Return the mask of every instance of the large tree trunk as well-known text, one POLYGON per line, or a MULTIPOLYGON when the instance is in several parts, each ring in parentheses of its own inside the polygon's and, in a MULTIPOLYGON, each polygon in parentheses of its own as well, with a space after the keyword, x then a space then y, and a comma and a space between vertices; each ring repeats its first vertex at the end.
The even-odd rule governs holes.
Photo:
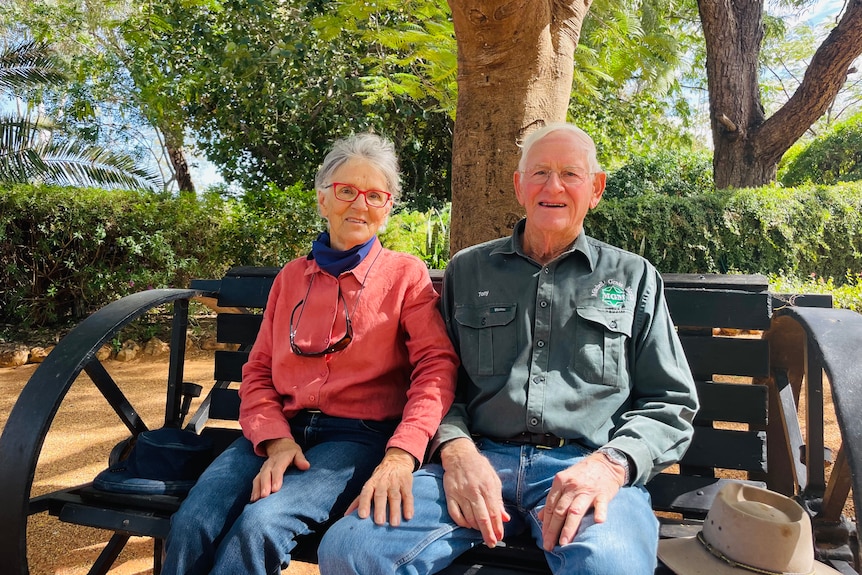
POLYGON ((714 175, 717 188, 760 186, 775 180, 779 159, 828 108, 844 84, 851 64, 862 52, 862 0, 848 0, 843 18, 816 52, 797 91, 783 107, 767 120, 761 103, 758 82, 758 60, 763 34, 762 22, 763 0, 697 0, 706 44, 711 126, 714 146, 714 175))
POLYGON ((516 200, 513 187, 513 174, 517 167, 518 145, 529 132, 549 122, 565 120, 572 86, 574 52, 582 24, 592 0, 449 0, 458 48, 458 98, 453 143, 452 181, 452 217, 450 233, 450 253, 480 242, 507 235, 524 213, 516 200))

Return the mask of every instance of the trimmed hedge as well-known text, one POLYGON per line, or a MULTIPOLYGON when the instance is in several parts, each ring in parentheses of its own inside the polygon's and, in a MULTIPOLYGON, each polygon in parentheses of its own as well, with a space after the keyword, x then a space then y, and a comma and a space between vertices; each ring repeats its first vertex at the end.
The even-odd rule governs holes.
MULTIPOLYGON (((45 326, 79 320, 113 300, 147 288, 187 286, 194 277, 220 277, 232 265, 274 265, 296 256, 298 244, 309 239, 298 232, 303 213, 311 223, 306 234, 312 238, 320 221, 312 199, 292 198, 291 191, 267 192, 272 201, 271 210, 288 206, 287 217, 277 217, 252 203, 213 192, 198 198, 151 192, 22 185, 0 190, 0 322, 24 327, 45 326)), ((250 193, 249 198, 261 197, 250 193)))
POLYGON ((588 216, 584 226, 591 236, 647 257, 662 273, 757 273, 805 277, 813 274, 823 277, 844 278, 849 270, 854 273, 862 269, 862 183, 857 182, 828 187, 811 185, 790 189, 774 187, 709 192, 689 197, 676 197, 653 194, 631 199, 606 199, 588 216))
MULTIPOLYGON (((231 265, 279 265, 309 250, 310 242, 324 226, 316 210, 314 195, 298 186, 284 190, 272 188, 248 192, 240 199, 212 191, 196 199, 163 194, 20 185, 0 192, 0 322, 21 327, 44 326, 79 320, 116 298, 151 287, 187 286, 194 277, 220 277, 231 265)), ((638 197, 606 198, 587 217, 585 227, 590 235, 647 257, 663 273, 760 273, 791 278, 858 278, 862 268, 862 181, 827 187, 810 185, 791 189, 774 187, 673 196, 651 193, 638 197)), ((423 213, 407 212, 393 215, 381 238, 386 246, 412 251, 433 267, 445 267, 448 211, 423 213)))

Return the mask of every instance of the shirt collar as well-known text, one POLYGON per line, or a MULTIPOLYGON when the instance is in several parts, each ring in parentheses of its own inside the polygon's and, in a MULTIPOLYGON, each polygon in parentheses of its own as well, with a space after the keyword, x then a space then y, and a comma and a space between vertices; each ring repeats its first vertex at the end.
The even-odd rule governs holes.
MULTIPOLYGON (((492 250, 490 254, 496 254, 517 255, 525 259, 529 259, 523 249, 523 235, 527 218, 524 218, 515 224, 512 235, 492 250)), ((588 236, 582 231, 577 237, 570 247, 556 259, 561 260, 570 256, 575 253, 581 253, 586 259, 592 272, 595 268, 595 254, 593 248, 588 241, 588 236)))

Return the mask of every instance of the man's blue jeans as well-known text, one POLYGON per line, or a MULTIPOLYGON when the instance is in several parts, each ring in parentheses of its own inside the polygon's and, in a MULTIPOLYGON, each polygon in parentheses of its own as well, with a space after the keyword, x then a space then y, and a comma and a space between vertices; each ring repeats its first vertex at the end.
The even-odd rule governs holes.
MULTIPOLYGON (((483 542, 478 531, 457 526, 448 515, 442 480, 443 471, 441 465, 431 464, 414 473, 415 517, 397 527, 375 525, 371 519, 361 520, 355 513, 339 521, 329 529, 319 547, 319 564, 322 575, 347 575, 432 574, 448 566, 456 556, 483 542)), ((655 569, 658 537, 658 523, 652 510, 649 495, 642 486, 622 488, 609 505, 608 520, 600 524, 594 522, 592 512, 585 516, 575 540, 568 545, 556 547, 545 555, 552 572, 557 575, 587 574, 592 575, 652 575, 655 569)), ((537 517, 556 474, 588 455, 591 451, 575 444, 548 450, 527 446, 506 445, 483 439, 476 444, 498 472, 503 486, 503 499, 512 518, 505 526, 507 537, 528 530, 541 547, 541 524, 537 517)))
POLYGON ((253 481, 265 459, 254 454, 251 443, 243 437, 231 444, 206 470, 172 519, 163 568, 163 575, 201 575, 209 573, 223 575, 275 575, 289 563, 296 537, 316 531, 342 515, 383 457, 386 443, 391 436, 396 424, 336 418, 317 413, 302 412, 291 421, 292 432, 312 467, 305 471, 288 469, 281 490, 254 503, 249 503, 253 481))

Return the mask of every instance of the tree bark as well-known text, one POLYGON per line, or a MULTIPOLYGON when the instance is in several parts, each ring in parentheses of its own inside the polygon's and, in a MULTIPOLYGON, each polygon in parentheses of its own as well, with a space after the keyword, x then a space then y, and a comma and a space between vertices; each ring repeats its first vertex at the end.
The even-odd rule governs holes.
POLYGON ((471 245, 510 234, 514 225, 524 214, 514 195, 513 178, 519 157, 518 145, 529 132, 550 122, 565 120, 572 87, 574 52, 583 22, 592 0, 449 0, 458 48, 458 98, 453 141, 452 184, 452 216, 450 232, 450 255, 471 245))
POLYGON ((186 193, 194 195, 196 191, 191 175, 183 147, 174 147, 167 145, 167 153, 173 168, 178 188, 180 194, 186 193))
POLYGON ((775 181, 779 159, 829 107, 845 82, 849 68, 862 51, 862 0, 848 0, 844 16, 816 52, 798 89, 784 106, 767 119, 760 99, 758 79, 758 60, 763 34, 762 17, 764 0, 697 0, 706 44, 711 127, 714 146, 713 164, 715 183, 718 188, 760 186, 775 181))

